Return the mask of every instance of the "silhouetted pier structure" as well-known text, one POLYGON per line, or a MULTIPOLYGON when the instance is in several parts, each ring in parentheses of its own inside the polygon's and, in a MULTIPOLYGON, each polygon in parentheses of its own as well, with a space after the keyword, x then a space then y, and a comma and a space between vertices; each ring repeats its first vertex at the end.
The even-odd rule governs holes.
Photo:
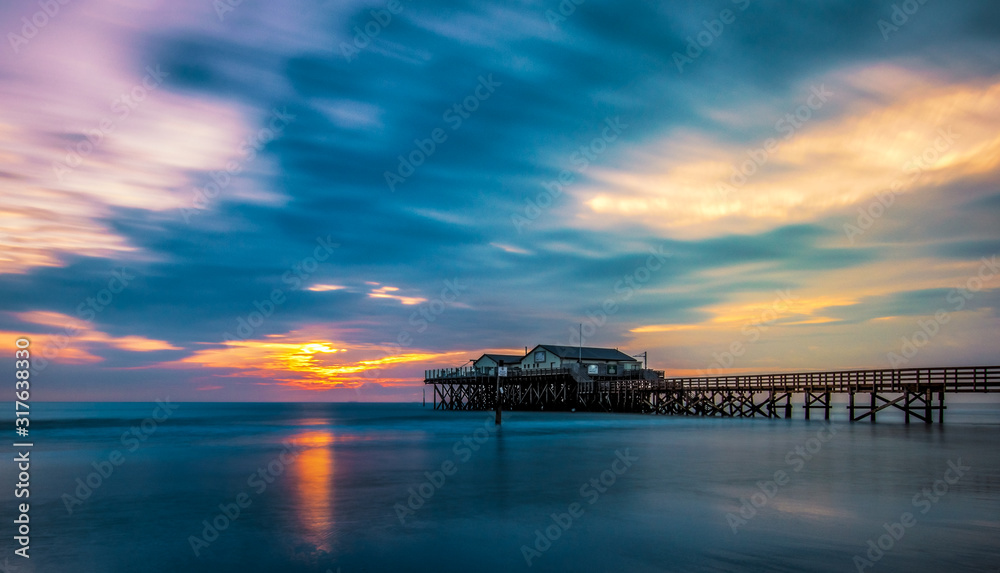
MULTIPOLYGON (((663 371, 644 369, 633 370, 614 375, 588 375, 585 365, 569 364, 560 368, 523 370, 511 367, 499 380, 501 407, 506 410, 593 411, 702 416, 792 418, 793 397, 800 396, 806 420, 820 410, 825 420, 830 418, 833 394, 848 394, 848 413, 852 422, 868 419, 874 423, 879 412, 891 408, 904 411, 906 424, 913 418, 931 424, 936 411, 938 423, 944 423, 945 394, 1000 392, 1000 366, 920 368, 665 378, 663 371)), ((444 410, 491 410, 496 406, 497 370, 466 367, 425 371, 425 384, 433 385, 433 408, 444 410)))

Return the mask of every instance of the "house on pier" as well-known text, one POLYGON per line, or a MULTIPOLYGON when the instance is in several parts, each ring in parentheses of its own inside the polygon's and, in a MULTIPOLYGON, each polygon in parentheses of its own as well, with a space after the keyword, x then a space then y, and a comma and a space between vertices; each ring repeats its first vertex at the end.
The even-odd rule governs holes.
POLYGON ((572 363, 582 362, 585 366, 588 374, 607 375, 620 375, 629 371, 642 369, 642 363, 634 358, 616 349, 553 345, 538 345, 520 360, 520 368, 527 372, 538 369, 553 369, 565 367, 572 363))
POLYGON ((496 375, 496 369, 502 361, 504 366, 515 367, 521 363, 523 355, 514 355, 485 353, 472 364, 479 371, 488 375, 496 375))

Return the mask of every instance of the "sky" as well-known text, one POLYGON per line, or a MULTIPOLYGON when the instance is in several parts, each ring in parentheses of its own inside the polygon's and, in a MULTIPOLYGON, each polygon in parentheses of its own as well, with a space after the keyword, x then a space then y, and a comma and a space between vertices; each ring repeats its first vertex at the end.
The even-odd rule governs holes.
POLYGON ((34 397, 39 400, 338 401, 419 401, 424 369, 461 365, 487 351, 516 353, 538 344, 581 344, 648 354, 650 367, 675 375, 998 364, 1000 266, 1000 7, 992 0, 778 2, 762 0, 651 1, 244 1, 52 0, 0 4, 0 247, 0 335, 12 359, 18 337, 31 339, 34 397))

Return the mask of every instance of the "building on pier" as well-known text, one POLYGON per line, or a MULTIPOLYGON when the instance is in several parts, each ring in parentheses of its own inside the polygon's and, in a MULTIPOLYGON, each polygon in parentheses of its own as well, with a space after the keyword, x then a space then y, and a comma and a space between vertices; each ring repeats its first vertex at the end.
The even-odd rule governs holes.
POLYGON ((586 366, 588 374, 613 375, 641 369, 641 363, 634 358, 615 349, 588 347, 579 347, 556 345, 538 345, 520 360, 520 369, 527 371, 534 369, 558 369, 563 368, 570 364, 581 363, 586 366))
POLYGON ((519 365, 524 355, 495 354, 493 353, 485 353, 478 359, 473 362, 473 367, 487 375, 496 375, 496 368, 501 365, 509 367, 519 365))
MULTIPOLYGON (((568 368, 570 364, 582 364, 587 373, 593 375, 623 375, 641 370, 643 366, 641 362, 617 349, 544 344, 535 346, 532 350, 524 354, 507 354, 485 353, 473 362, 470 372, 481 375, 496 375, 496 368, 502 364, 510 371, 519 371, 527 373, 543 370, 553 371, 568 368)), ((470 370, 466 368, 459 371, 470 370)))
POLYGON ((486 409, 496 404, 498 392, 507 409, 552 409, 561 410, 582 409, 607 410, 616 408, 619 401, 627 402, 630 409, 641 408, 637 402, 643 395, 637 389, 648 390, 663 380, 664 372, 643 368, 643 363, 617 349, 543 344, 536 346, 524 355, 484 354, 470 366, 425 370, 425 383, 433 385, 433 400, 435 409, 486 409), (502 361, 505 371, 498 371, 502 361))

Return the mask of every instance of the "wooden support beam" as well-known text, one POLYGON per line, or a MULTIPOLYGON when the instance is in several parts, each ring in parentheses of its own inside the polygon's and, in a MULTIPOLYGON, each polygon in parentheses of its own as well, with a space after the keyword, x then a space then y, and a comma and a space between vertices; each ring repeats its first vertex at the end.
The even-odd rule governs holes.
POLYGON ((750 398, 752 407, 755 413, 760 413, 762 417, 770 418, 774 417, 773 413, 773 409, 768 407, 770 404, 769 397, 765 397, 764 401, 759 404, 754 404, 755 399, 754 396, 755 392, 751 392, 750 398))
MULTIPOLYGON (((909 415, 917 418, 926 422, 927 418, 917 412, 915 408, 910 407, 910 403, 913 399, 912 396, 916 395, 919 400, 919 394, 915 394, 911 392, 905 391, 902 395, 896 398, 891 400, 873 392, 871 401, 874 405, 878 401, 882 401, 883 403, 856 417, 851 421, 859 421, 867 417, 875 419, 877 412, 892 407, 909 413, 909 415), (903 406, 898 404, 903 401, 903 406)), ((930 409, 938 409, 938 407, 930 406, 930 409)))
POLYGON ((924 399, 925 411, 924 417, 925 423, 930 424, 932 423, 932 412, 931 408, 933 396, 932 392, 928 387, 925 391, 924 399))
POLYGON ((942 386, 939 392, 939 424, 943 424, 944 413, 945 407, 945 397, 944 386, 942 386))

